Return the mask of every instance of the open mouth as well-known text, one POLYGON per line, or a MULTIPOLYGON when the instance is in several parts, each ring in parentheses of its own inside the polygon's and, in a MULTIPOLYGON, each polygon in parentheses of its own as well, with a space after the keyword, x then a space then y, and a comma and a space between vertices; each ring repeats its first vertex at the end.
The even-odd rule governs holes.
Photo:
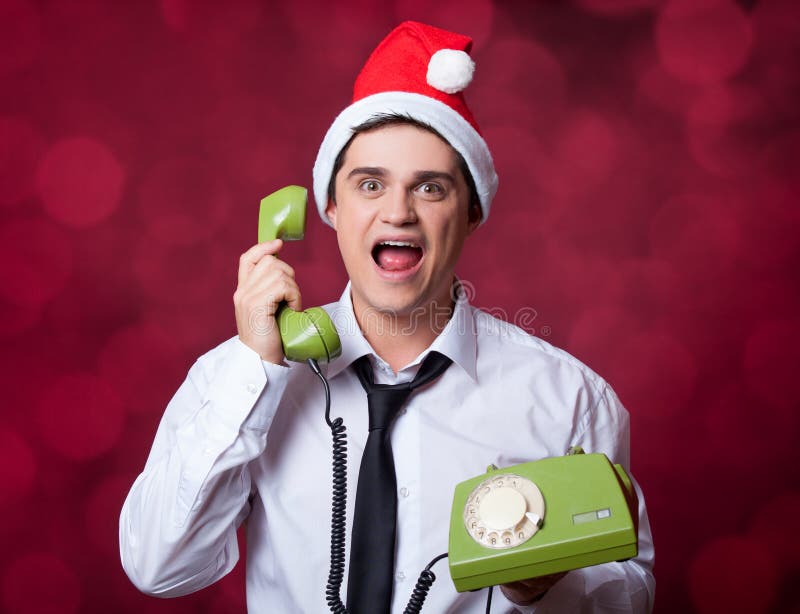
POLYGON ((423 255, 423 251, 420 246, 412 242, 387 240, 378 242, 374 247, 372 251, 372 257, 376 264, 382 269, 388 271, 403 271, 412 269, 419 263, 423 255))

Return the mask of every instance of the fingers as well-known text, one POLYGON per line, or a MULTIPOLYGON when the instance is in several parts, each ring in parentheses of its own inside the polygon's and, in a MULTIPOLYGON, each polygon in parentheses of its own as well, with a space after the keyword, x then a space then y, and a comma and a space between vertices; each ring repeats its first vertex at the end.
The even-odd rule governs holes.
POLYGON ((301 297, 299 289, 294 277, 294 271, 284 263, 277 263, 283 266, 272 266, 266 265, 262 268, 256 267, 243 285, 236 289, 235 300, 244 305, 248 305, 255 308, 267 307, 270 316, 281 302, 286 301, 291 309, 299 310, 301 305, 301 297))
MULTIPOLYGON (((279 239, 254 245, 241 255, 239 261, 238 278, 238 282, 241 286, 251 271, 268 256, 274 256, 279 253, 283 245, 283 241, 279 239)), ((278 260, 275 258, 268 258, 267 260, 278 260)))
POLYGON ((505 596, 511 601, 519 605, 527 605, 539 599, 557 582, 566 575, 567 571, 555 574, 503 584, 501 589, 505 596))

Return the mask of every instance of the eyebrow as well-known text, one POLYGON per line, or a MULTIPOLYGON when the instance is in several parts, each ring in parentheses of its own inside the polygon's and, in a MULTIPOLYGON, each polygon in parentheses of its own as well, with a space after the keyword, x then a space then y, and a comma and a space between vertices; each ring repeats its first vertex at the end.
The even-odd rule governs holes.
POLYGON ((436 171, 417 171, 414 175, 415 181, 417 183, 434 180, 444 180, 454 184, 456 183, 455 179, 452 174, 446 172, 436 171))
POLYGON ((379 167, 357 167, 350 171, 347 176, 348 179, 354 176, 359 175, 368 175, 380 177, 384 177, 388 174, 385 168, 379 167))
MULTIPOLYGON (((438 171, 416 171, 413 176, 416 183, 434 180, 444 180, 454 184, 456 183, 454 176, 450 173, 438 171)), ((388 171, 382 167, 358 167, 351 170, 347 176, 348 179, 358 175, 368 175, 378 177, 384 177, 388 175, 388 171)))

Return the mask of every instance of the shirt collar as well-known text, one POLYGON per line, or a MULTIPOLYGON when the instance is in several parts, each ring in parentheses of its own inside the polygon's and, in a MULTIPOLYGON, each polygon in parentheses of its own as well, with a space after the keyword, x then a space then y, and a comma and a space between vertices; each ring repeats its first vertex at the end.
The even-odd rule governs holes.
MULTIPOLYGON (((406 367, 414 366, 419 363, 432 351, 436 351, 448 357, 462 368, 473 380, 477 380, 476 363, 477 348, 475 326, 471 307, 465 292, 458 286, 458 294, 452 315, 442 331, 435 339, 432 344, 406 367)), ((327 366, 327 378, 333 378, 360 357, 366 355, 377 356, 361 330, 354 315, 351 296, 351 285, 349 281, 339 301, 325 306, 339 334, 342 353, 327 366)))

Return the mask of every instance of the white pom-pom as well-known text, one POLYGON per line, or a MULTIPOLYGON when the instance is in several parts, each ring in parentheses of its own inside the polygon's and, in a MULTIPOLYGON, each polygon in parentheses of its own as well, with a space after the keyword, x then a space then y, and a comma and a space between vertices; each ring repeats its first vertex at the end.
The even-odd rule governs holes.
POLYGON ((429 85, 445 93, 452 94, 464 90, 472 80, 475 68, 475 64, 469 55, 464 51, 449 49, 441 49, 433 54, 429 62, 426 79, 429 85))

